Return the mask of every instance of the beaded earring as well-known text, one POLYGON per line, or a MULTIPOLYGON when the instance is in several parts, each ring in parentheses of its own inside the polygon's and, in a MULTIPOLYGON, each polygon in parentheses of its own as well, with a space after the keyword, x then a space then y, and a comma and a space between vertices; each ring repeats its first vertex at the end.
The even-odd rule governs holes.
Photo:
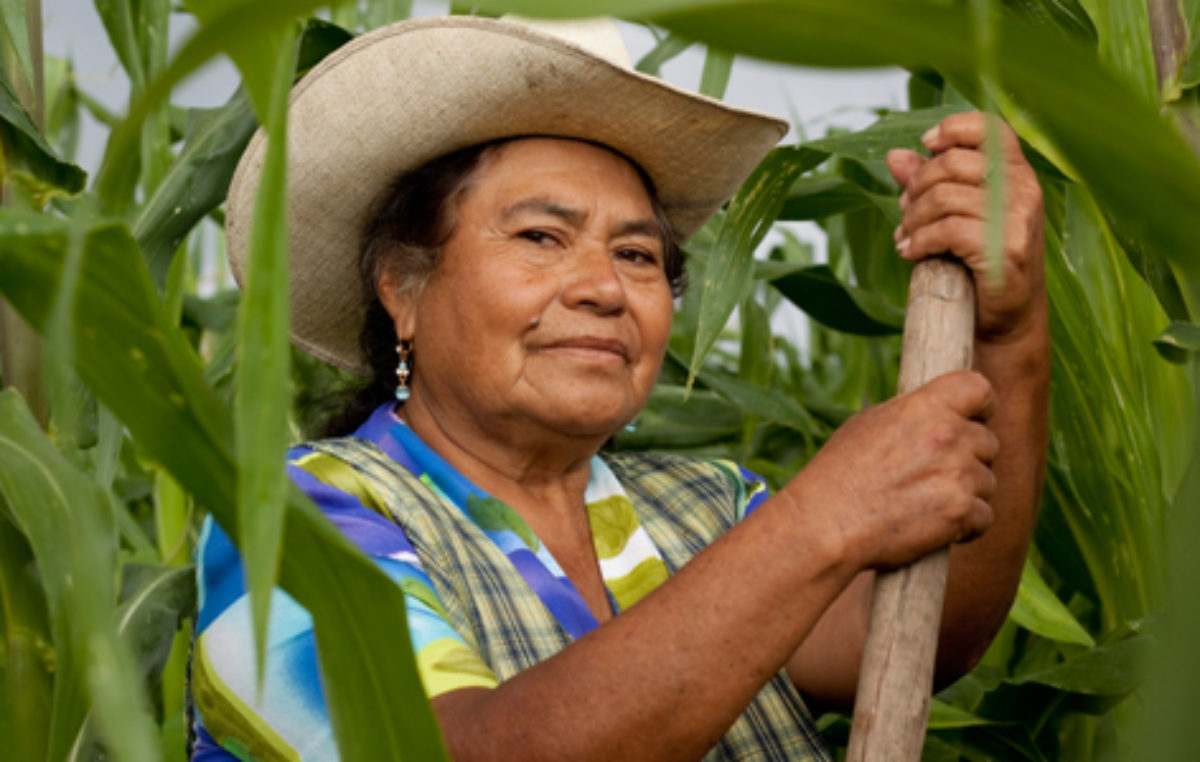
POLYGON ((410 390, 408 386, 408 382, 411 372, 409 361, 412 349, 412 341, 407 339, 400 339, 397 344, 396 350, 398 355, 398 361, 396 369, 397 385, 395 391, 395 397, 400 402, 406 401, 410 395, 410 390))

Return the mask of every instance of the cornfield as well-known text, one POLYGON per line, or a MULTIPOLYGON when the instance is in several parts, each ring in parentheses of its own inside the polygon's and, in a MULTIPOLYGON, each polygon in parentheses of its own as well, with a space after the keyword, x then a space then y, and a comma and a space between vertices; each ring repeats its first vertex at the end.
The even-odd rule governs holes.
MULTIPOLYGON (((908 272, 892 253, 898 190, 882 162, 888 147, 919 147, 919 135, 950 112, 983 107, 1012 123, 1041 181, 1046 202, 1046 260, 1054 352, 1049 459, 1037 533, 1009 619, 979 667, 934 700, 925 750, 927 760, 1200 760, 1192 686, 1200 682, 1200 606, 1188 583, 1200 578, 1200 459, 1196 445, 1200 392, 1200 0, 574 0, 497 0, 457 11, 479 13, 613 15, 648 24, 659 41, 638 67, 650 73, 690 44, 708 46, 706 93, 722 97, 732 55, 827 67, 899 65, 910 71, 908 111, 882 111, 875 125, 777 148, 688 249, 691 287, 679 305, 664 371, 636 430, 619 433, 613 446, 732 457, 780 485, 805 464, 841 421, 894 393, 908 272), (814 221, 829 237, 828 263, 785 234, 766 259, 753 255, 777 221, 814 221), (810 316, 806 341, 773 333, 771 316, 788 301, 810 316)), ((286 95, 293 81, 354 34, 407 15, 409 2, 227 0, 94 0, 132 91, 126 114, 104 114, 73 76, 70 62, 42 55, 39 0, 4 0, 0 28, 0 281, 4 392, 0 393, 0 756, 13 760, 184 759, 186 658, 196 595, 190 553, 201 518, 208 513, 237 541, 256 602, 278 584, 313 614, 326 697, 344 760, 433 760, 446 758, 408 648, 402 593, 286 481, 283 449, 314 431, 329 397, 351 379, 288 345, 285 210, 286 95), (219 227, 226 188, 241 150, 260 124, 271 138, 256 210, 246 290, 199 294, 203 244, 219 227), (174 86, 218 53, 235 61, 243 86, 218 109, 183 109, 170 103, 174 86), (71 160, 84 108, 110 129, 103 165, 91 178, 71 160), (168 17, 192 13, 197 33, 168 56, 168 17)), ((846 741, 850 718, 828 713, 819 725, 835 749, 846 741)))

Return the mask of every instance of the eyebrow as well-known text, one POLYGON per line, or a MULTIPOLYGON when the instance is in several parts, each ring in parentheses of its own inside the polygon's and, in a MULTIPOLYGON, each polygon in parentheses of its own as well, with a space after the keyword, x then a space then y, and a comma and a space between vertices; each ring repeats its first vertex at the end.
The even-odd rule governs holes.
MULTIPOLYGON (((574 227, 581 227, 587 216, 583 211, 565 206, 551 199, 543 197, 534 197, 517 202, 504 208, 501 213, 501 219, 508 220, 521 214, 529 212, 543 213, 560 219, 574 227)), ((623 222, 612 232, 613 236, 638 235, 661 238, 662 232, 656 220, 647 218, 623 222)))
POLYGON ((501 219, 508 220, 523 213, 532 212, 539 212, 558 218, 575 227, 581 226, 586 218, 586 213, 580 210, 570 208, 544 197, 536 197, 519 201, 504 208, 501 213, 501 219))

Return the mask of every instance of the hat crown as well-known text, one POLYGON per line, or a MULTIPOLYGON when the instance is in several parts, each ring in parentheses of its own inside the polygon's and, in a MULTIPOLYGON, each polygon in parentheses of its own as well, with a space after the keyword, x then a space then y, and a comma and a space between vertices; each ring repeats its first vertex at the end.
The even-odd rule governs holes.
POLYGON ((551 35, 588 52, 626 70, 633 70, 633 63, 616 23, 609 18, 603 17, 595 17, 580 19, 541 19, 508 14, 501 17, 501 21, 513 23, 544 34, 551 35))

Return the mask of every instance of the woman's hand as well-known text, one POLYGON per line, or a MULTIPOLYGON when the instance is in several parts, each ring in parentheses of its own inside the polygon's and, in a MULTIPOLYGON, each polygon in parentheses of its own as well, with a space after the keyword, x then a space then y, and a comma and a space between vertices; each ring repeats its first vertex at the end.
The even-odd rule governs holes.
POLYGON ((986 250, 988 199, 985 184, 989 160, 982 151, 988 131, 986 114, 975 112, 950 115, 924 135, 923 142, 933 155, 929 160, 912 151, 899 149, 888 152, 888 165, 894 177, 904 190, 899 200, 904 219, 895 232, 898 253, 912 261, 947 252, 959 257, 973 272, 977 286, 977 340, 984 343, 1004 344, 1019 340, 1040 329, 1045 308, 1044 285, 1042 275, 1043 237, 1042 195, 1035 172, 1023 156, 1016 134, 1006 124, 1000 123, 1003 157, 1005 202, 1003 272, 991 275, 986 250))
POLYGON ((845 560, 857 569, 901 566, 950 543, 972 539, 984 532, 992 522, 991 500, 997 484, 990 467, 999 450, 998 438, 985 426, 996 404, 990 383, 979 373, 964 371, 945 375, 917 389, 856 415, 841 427, 785 491, 793 493, 803 511, 819 514, 819 525, 833 538, 845 560))
MULTIPOLYGON (((1019 582, 1023 560, 1032 535, 1044 461, 1050 360, 1043 264, 1043 218, 1041 190, 1012 130, 1001 124, 1005 184, 1003 277, 990 276, 986 253, 988 201, 985 185, 988 162, 982 150, 988 127, 984 114, 966 113, 949 116, 922 138, 934 157, 927 159, 907 149, 888 153, 889 168, 904 190, 900 200, 903 219, 895 234, 899 254, 912 261, 949 252, 971 269, 978 289, 974 373, 949 374, 851 419, 795 481, 813 479, 842 489, 831 494, 855 499, 837 526, 851 537, 869 538, 848 544, 863 569, 908 562, 931 550, 988 528, 976 541, 953 545, 938 649, 937 684, 947 684, 973 667, 1005 618, 1019 582), (980 373, 990 391, 964 406, 958 384, 979 386, 980 373), (985 422, 989 438, 979 433, 985 422)), ((872 591, 871 571, 864 571, 831 605, 788 665, 794 681, 818 704, 846 708, 853 704, 872 591)))

